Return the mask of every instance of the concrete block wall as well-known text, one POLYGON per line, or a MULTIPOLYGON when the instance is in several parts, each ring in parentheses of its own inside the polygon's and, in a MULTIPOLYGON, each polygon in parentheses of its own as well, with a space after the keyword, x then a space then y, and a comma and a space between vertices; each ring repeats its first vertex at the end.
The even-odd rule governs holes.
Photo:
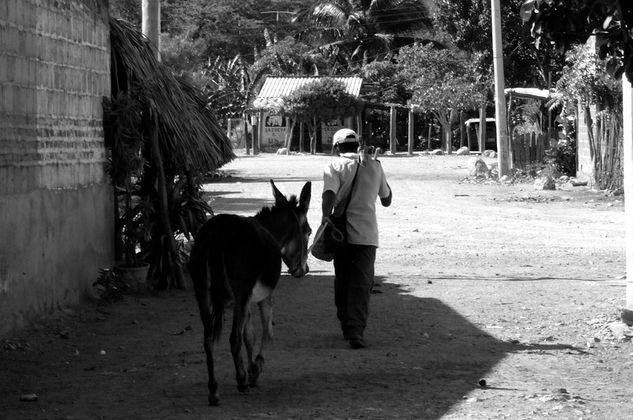
MULTIPOLYGON (((587 124, 587 117, 583 106, 578 106, 576 123, 577 149, 577 172, 576 177, 580 180, 586 181, 592 184, 594 183, 594 172, 593 161, 590 150, 589 131, 589 127, 587 124)), ((596 111, 595 106, 591 106, 590 109, 591 117, 596 116, 596 111)))
MULTIPOLYGON (((579 105, 577 110, 576 127, 577 153, 577 172, 576 177, 581 180, 587 181, 592 188, 595 181, 593 159, 591 154, 589 136, 590 135, 588 122, 588 118, 595 118, 596 114, 596 105, 590 105, 590 115, 586 115, 584 106, 579 100, 579 105)), ((590 36, 583 47, 597 52, 595 36, 590 36)), ((596 134, 594 125, 594 135, 596 134)))
POLYGON ((113 256, 113 206, 111 189, 104 171, 105 153, 102 122, 102 98, 110 93, 110 57, 107 0, 0 0, 0 239, 0 336, 38 315, 77 302, 90 293, 99 267, 110 266, 113 256))

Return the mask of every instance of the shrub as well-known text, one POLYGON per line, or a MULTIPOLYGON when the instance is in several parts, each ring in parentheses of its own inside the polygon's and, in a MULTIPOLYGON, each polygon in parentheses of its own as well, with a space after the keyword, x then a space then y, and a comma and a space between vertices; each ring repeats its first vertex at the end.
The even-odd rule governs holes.
POLYGON ((547 150, 546 153, 545 161, 550 168, 553 174, 559 174, 571 176, 576 176, 576 142, 572 139, 567 139, 558 142, 555 146, 547 150))

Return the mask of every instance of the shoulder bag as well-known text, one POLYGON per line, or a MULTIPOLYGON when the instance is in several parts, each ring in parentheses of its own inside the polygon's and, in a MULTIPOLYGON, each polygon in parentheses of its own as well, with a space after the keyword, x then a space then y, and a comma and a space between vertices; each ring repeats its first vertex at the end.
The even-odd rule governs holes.
POLYGON ((320 227, 317 231, 311 250, 312 255, 319 259, 326 261, 331 261, 335 253, 343 248, 347 243, 347 222, 346 211, 352 196, 360 164, 358 165, 342 210, 339 214, 332 213, 329 218, 328 222, 320 227))

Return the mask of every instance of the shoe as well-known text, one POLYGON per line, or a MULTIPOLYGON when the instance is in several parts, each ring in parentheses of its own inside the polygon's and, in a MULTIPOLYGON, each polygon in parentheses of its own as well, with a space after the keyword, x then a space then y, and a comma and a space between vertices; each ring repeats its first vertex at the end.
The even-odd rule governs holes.
POLYGON ((341 323, 341 328, 343 337, 346 341, 350 339, 350 335, 348 331, 348 328, 342 324, 341 323))
POLYGON ((364 338, 351 338, 349 341, 350 345, 352 349, 359 349, 366 348, 367 346, 363 339, 364 338))

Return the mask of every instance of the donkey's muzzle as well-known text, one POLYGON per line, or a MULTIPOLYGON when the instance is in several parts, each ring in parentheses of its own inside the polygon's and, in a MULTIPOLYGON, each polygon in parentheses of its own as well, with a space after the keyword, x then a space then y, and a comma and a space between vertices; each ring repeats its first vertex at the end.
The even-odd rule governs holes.
POLYGON ((304 265, 306 266, 300 266, 288 271, 293 277, 298 278, 302 277, 309 272, 309 268, 307 264, 304 265))

